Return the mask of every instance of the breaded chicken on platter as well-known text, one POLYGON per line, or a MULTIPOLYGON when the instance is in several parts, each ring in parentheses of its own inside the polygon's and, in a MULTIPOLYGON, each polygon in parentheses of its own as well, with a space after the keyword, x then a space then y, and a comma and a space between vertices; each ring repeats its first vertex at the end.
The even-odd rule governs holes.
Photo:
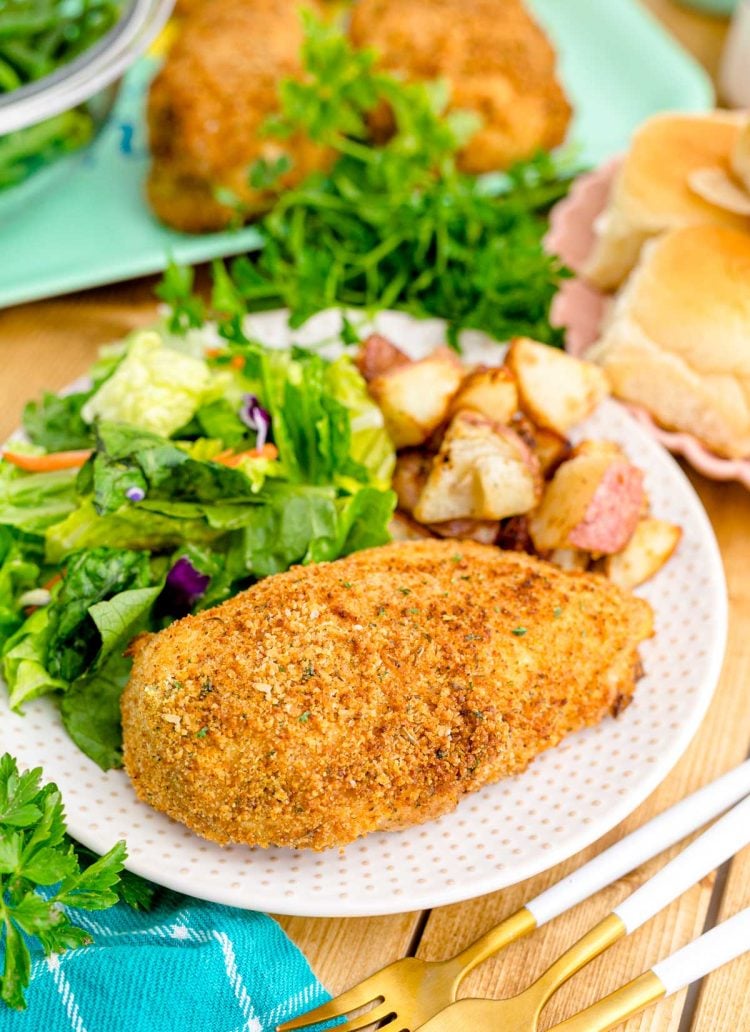
POLYGON ((300 53, 303 37, 300 7, 315 8, 315 3, 292 0, 208 0, 191 10, 149 92, 148 121, 153 162, 147 184, 148 200, 161 221, 184 232, 201 232, 224 228, 236 216, 233 206, 221 203, 221 189, 236 198, 247 211, 263 211, 271 205, 273 196, 267 189, 252 188, 247 180, 251 168, 259 158, 272 163, 286 153, 294 164, 274 185, 276 189, 292 186, 329 161, 327 151, 301 135, 281 141, 260 133, 267 118, 279 110, 278 87, 283 79, 301 73, 300 53))
POLYGON ((569 734, 621 710, 632 697, 639 668, 638 645, 653 633, 650 606, 595 575, 563 571, 541 560, 470 542, 427 540, 373 548, 331 563, 296 568, 268 578, 220 606, 135 640, 132 675, 122 698, 125 767, 140 798, 205 837, 223 843, 320 849, 343 845, 372 831, 400 828, 430 820, 453 809, 465 794, 523 770, 534 757, 569 734))
MULTIPOLYGON (((482 126, 462 152, 460 164, 465 171, 477 174, 503 168, 518 160, 530 157, 536 150, 553 148, 563 141, 572 110, 556 74, 556 59, 552 44, 519 0, 357 0, 352 9, 350 35, 356 46, 375 48, 382 68, 410 80, 446 79, 451 89, 451 108, 473 111, 482 118, 482 126)), ((387 113, 373 128, 382 132, 389 130, 387 113)))

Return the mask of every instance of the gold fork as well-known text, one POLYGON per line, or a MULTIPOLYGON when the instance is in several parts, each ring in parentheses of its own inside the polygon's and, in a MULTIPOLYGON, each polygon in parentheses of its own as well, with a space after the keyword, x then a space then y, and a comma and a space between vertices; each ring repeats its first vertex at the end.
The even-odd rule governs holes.
POLYGON ((750 950, 750 908, 746 908, 733 917, 718 925, 611 994, 562 1022, 550 1028, 549 1032, 606 1032, 651 1004, 676 992, 750 950))
MULTIPOLYGON (((474 968, 512 942, 524 936, 647 861, 698 828, 750 792, 750 760, 660 814, 531 901, 453 958, 434 963, 409 956, 390 964, 331 1001, 277 1027, 280 1032, 288 1032, 344 1016, 370 1005, 370 1010, 336 1026, 336 1032, 354 1032, 378 1021, 388 1024, 398 1019, 398 1030, 414 1030, 455 1001, 459 985, 474 968)), ((546 999, 581 967, 626 932, 621 919, 612 914, 590 932, 542 976, 537 992, 546 999)))
MULTIPOLYGON (((748 796, 615 908, 615 910, 570 948, 526 989, 514 997, 500 1000, 464 999, 450 1005, 423 1025, 420 1032, 466 1032, 468 1028, 511 1030, 515 1032, 536 1032, 539 1014, 554 992, 576 972, 620 937, 633 931, 750 842, 750 796, 748 796)), ((629 987, 630 1005, 639 1009, 656 999, 658 979, 650 972, 629 987)), ((585 1024, 569 1024, 567 1032, 597 1029, 585 1024)), ((659 995, 664 995, 665 987, 659 984, 659 995)))

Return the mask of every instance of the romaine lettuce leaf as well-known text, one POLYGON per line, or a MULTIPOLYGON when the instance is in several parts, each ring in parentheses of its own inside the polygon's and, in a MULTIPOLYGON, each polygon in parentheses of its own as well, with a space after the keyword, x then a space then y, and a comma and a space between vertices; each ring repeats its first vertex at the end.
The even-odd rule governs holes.
POLYGON ((93 446, 94 440, 92 429, 82 418, 81 410, 93 393, 93 390, 60 395, 48 392, 43 395, 42 400, 38 402, 32 401, 25 406, 23 413, 23 427, 30 440, 50 452, 88 448, 93 446))
POLYGON ((205 361, 166 347, 160 335, 152 330, 133 334, 127 353, 113 373, 84 405, 81 414, 88 424, 100 419, 121 422, 167 436, 187 423, 210 393, 213 380, 212 375, 205 361))
POLYGON ((77 501, 75 487, 78 470, 73 469, 42 473, 25 473, 8 463, 0 460, 0 525, 11 526, 28 533, 41 533, 49 526, 63 519, 76 508, 77 501))
POLYGON ((161 582, 154 586, 128 589, 120 592, 112 598, 95 603, 89 607, 88 612, 100 635, 101 643, 95 666, 100 668, 103 660, 113 654, 122 652, 135 635, 145 628, 152 609, 163 589, 161 582))
POLYGON ((237 499, 252 495, 257 489, 250 478, 240 470, 216 463, 192 458, 188 450, 158 435, 140 431, 122 424, 103 422, 97 426, 97 453, 81 474, 78 488, 93 491, 95 508, 100 515, 115 513, 130 504, 129 493, 136 489, 148 498, 210 502, 221 499, 237 499))
POLYGON ((349 356, 344 355, 330 364, 326 371, 326 382, 333 395, 349 411, 351 436, 350 451, 352 459, 366 469, 373 485, 386 489, 390 486, 396 459, 395 450, 386 429, 382 412, 370 396, 365 382, 349 356))
POLYGON ((329 561, 357 549, 381 544, 389 540, 387 525, 395 505, 395 494, 371 488, 362 488, 354 495, 339 497, 332 487, 290 487, 276 492, 268 504, 249 511, 242 533, 245 569, 256 577, 262 577, 288 569, 292 564, 329 561))
POLYGON ((3 650, 3 675, 9 690, 11 708, 18 709, 25 701, 55 691, 64 691, 68 686, 64 680, 52 676, 46 668, 46 663, 49 641, 52 631, 46 606, 35 611, 5 643, 3 650))
POLYGON ((94 548, 100 546, 161 552, 168 551, 189 541, 198 544, 208 544, 222 535, 225 531, 213 528, 202 518, 176 518, 133 505, 105 516, 98 515, 90 499, 86 499, 65 520, 50 527, 45 534, 45 551, 47 563, 61 564, 70 553, 82 548, 94 548))
POLYGON ((120 713, 120 698, 130 672, 131 661, 127 658, 114 653, 104 667, 76 681, 60 700, 61 715, 67 732, 80 749, 104 770, 122 766, 122 737, 120 713))
POLYGON ((0 526, 0 643, 8 638, 23 622, 25 617, 18 599, 25 591, 38 587, 43 556, 43 545, 38 537, 24 535, 7 526, 0 526))
POLYGON ((46 665, 51 675, 69 682, 83 675, 91 666, 102 650, 103 638, 100 625, 107 630, 108 640, 115 638, 108 651, 114 648, 123 623, 135 625, 143 610, 141 595, 137 596, 136 615, 131 612, 133 608, 130 598, 133 588, 150 588, 151 573, 148 553, 137 551, 99 547, 77 552, 67 558, 65 571, 60 587, 47 607, 50 632, 46 665))

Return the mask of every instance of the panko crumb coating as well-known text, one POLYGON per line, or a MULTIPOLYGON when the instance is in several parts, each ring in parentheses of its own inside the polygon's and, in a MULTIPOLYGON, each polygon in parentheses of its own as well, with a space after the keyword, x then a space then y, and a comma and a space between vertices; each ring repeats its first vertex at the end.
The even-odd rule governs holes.
MULTIPOLYGON (((563 142, 572 111, 556 73, 556 54, 549 40, 519 0, 358 0, 352 8, 350 36, 357 47, 371 46, 378 52, 380 67, 411 80, 446 79, 451 87, 451 108, 473 111, 482 118, 482 128, 474 135, 460 156, 460 166, 467 172, 477 174, 507 167, 514 162, 529 157, 539 149, 550 149, 563 142)), ((382 112, 375 131, 387 132, 388 116, 382 112)))
POLYGON ((261 130, 267 118, 279 110, 278 89, 282 79, 301 75, 300 51, 303 36, 300 8, 317 8, 314 1, 303 4, 295 0, 207 0, 191 9, 149 92, 148 119, 152 164, 147 183, 148 200, 160 220, 184 232, 204 232, 223 228, 237 218, 235 208, 217 200, 217 190, 227 191, 242 203, 243 217, 269 209, 279 189, 289 188, 331 160, 328 151, 300 134, 284 140, 262 135, 261 130), (277 180, 273 190, 251 188, 247 175, 258 158, 273 162, 284 153, 292 157, 293 167, 277 180))
POLYGON ((321 849, 343 845, 369 832, 415 825, 451 811, 465 794, 523 770, 534 757, 570 733, 620 711, 631 699, 639 669, 638 644, 652 634, 651 607, 597 575, 563 571, 541 560, 470 542, 427 540, 373 548, 332 563, 300 567, 266 579, 222 605, 135 640, 133 673, 122 697, 125 766, 139 797, 204 837, 222 843, 321 849))

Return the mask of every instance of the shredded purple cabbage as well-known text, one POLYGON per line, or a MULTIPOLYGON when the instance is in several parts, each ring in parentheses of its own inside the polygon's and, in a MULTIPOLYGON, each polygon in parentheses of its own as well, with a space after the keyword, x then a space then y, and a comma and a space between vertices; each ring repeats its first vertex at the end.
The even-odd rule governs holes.
POLYGON ((239 417, 246 426, 257 433, 256 447, 260 449, 264 446, 269 437, 271 429, 271 414, 261 406, 257 397, 253 394, 247 393, 243 397, 239 412, 239 417))
POLYGON ((126 490, 125 494, 128 500, 135 503, 143 501, 147 495, 143 488, 136 486, 132 486, 126 490))
POLYGON ((202 573, 196 569, 188 558, 184 556, 178 559, 167 574, 164 588, 160 598, 164 610, 172 615, 184 615, 192 610, 194 606, 204 595, 209 585, 211 579, 210 575, 202 573))

